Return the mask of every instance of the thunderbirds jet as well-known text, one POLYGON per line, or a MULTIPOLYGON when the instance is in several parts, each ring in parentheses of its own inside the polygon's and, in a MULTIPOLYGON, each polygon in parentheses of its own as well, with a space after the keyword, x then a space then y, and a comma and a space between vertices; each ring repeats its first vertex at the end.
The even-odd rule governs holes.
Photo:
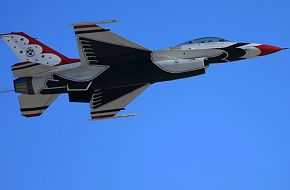
POLYGON ((83 23, 73 24, 79 51, 80 59, 75 59, 69 58, 54 50, 26 34, 22 32, 18 32, 0 35, 0 36, 18 58, 21 62, 12 66, 12 71, 15 78, 14 83, 14 89, 16 93, 20 93, 19 99, 20 109, 23 116, 28 117, 33 117, 40 116, 60 94, 67 93, 69 97, 69 102, 81 102, 90 104, 90 112, 92 120, 132 116, 132 114, 122 115, 117 115, 117 113, 125 109, 128 104, 153 83, 172 80, 205 74, 205 70, 212 64, 236 61, 271 54, 286 49, 268 45, 253 43, 240 43, 228 41, 224 39, 213 37, 209 37, 192 40, 169 48, 155 51, 150 50, 119 36, 100 26, 100 24, 118 22, 114 20, 90 23, 83 23))

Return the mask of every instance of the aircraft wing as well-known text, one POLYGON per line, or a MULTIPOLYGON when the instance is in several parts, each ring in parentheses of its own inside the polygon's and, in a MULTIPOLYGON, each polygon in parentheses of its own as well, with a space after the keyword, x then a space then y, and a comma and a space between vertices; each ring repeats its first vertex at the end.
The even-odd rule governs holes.
POLYGON ((108 29, 102 28, 97 24, 101 24, 117 22, 115 19, 111 21, 106 21, 90 23, 83 23, 73 24, 78 45, 81 62, 86 65, 101 65, 103 60, 110 59, 108 58, 124 57, 141 53, 146 52, 150 52, 150 50, 113 33, 108 29))
POLYGON ((135 116, 130 114, 126 115, 116 116, 117 113, 122 110, 125 110, 125 107, 134 99, 139 95, 147 88, 151 85, 149 84, 141 84, 139 85, 129 86, 116 88, 106 89, 95 90, 91 99, 90 104, 91 118, 92 120, 105 119, 115 118, 122 117, 135 116))

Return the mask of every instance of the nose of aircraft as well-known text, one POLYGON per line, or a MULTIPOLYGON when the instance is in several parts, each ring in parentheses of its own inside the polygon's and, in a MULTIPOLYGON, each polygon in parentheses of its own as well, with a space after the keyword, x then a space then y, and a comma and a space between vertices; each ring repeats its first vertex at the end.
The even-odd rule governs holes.
POLYGON ((282 50, 286 49, 288 48, 282 48, 274 46, 263 44, 255 47, 258 48, 261 52, 259 56, 269 55, 270 54, 275 53, 282 50))

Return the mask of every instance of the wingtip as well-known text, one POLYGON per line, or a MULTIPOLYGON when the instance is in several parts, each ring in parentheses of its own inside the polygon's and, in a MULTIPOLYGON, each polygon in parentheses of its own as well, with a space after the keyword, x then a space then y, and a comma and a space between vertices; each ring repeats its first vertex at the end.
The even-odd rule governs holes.
POLYGON ((99 21, 91 22, 87 22, 75 23, 71 24, 71 26, 76 27, 76 26, 89 25, 93 25, 106 24, 120 22, 120 20, 115 19, 113 20, 107 20, 99 21))
POLYGON ((122 118, 131 117, 135 117, 139 115, 137 114, 124 114, 122 115, 115 115, 101 116, 94 117, 89 119, 91 121, 101 120, 112 119, 122 118))

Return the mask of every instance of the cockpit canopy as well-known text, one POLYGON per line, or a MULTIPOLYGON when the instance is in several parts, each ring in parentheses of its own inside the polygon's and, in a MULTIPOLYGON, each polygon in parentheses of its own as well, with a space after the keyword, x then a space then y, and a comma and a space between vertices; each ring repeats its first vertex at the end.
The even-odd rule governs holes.
POLYGON ((186 45, 190 44, 205 43, 220 42, 227 42, 229 41, 221 38, 215 37, 205 37, 201 38, 195 39, 178 45, 186 45))

